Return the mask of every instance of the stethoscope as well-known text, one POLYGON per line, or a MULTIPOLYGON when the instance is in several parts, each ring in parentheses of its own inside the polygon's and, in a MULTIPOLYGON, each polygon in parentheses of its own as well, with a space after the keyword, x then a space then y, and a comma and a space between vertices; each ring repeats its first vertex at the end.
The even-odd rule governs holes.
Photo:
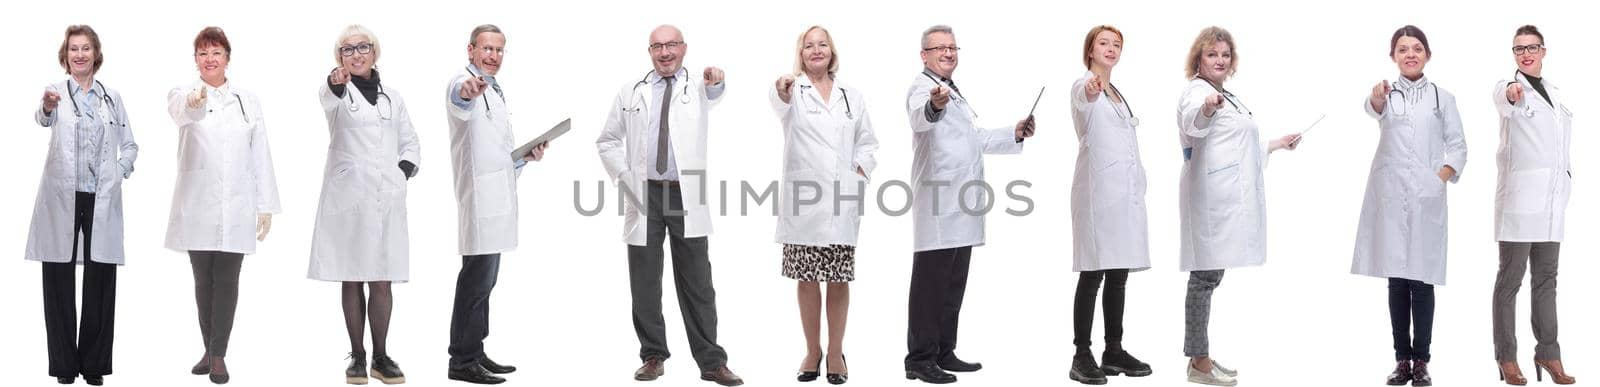
MULTIPOLYGON (((379 119, 387 121, 393 118, 393 106, 392 101, 383 90, 383 88, 380 83, 377 87, 377 96, 387 101, 389 113, 387 117, 380 112, 384 111, 376 109, 376 104, 374 104, 375 112, 378 112, 379 119)), ((360 110, 360 105, 356 103, 351 91, 347 90, 345 97, 349 103, 348 112, 355 113, 360 110)))
MULTIPOLYGON (((846 89, 839 87, 840 94, 847 110, 846 115, 847 119, 853 119, 853 111, 851 107, 848 98, 848 93, 846 89)), ((800 85, 801 90, 810 89, 814 87, 811 85, 800 85)))
MULTIPOLYGON (((1443 117, 1439 94, 1439 88, 1431 82, 1422 87, 1432 87, 1435 98, 1435 105, 1433 109, 1435 117, 1443 117)), ((1399 82, 1393 82, 1389 95, 1400 93, 1402 103, 1407 103, 1405 92, 1401 90, 1399 82)), ((1409 112, 1402 108, 1399 112, 1395 112, 1396 116, 1402 118, 1409 116, 1409 112)), ((1395 105, 1391 97, 1389 103, 1392 109, 1395 105)))
MULTIPOLYGON (((250 120, 244 105, 242 101, 242 97, 236 92, 230 92, 235 98, 238 103, 238 106, 245 123, 249 125, 250 120)), ((213 110, 215 109, 208 107, 207 113, 211 113, 215 111, 213 110)))
MULTIPOLYGON (((1527 102, 1528 98, 1524 97, 1521 108, 1520 109, 1525 117, 1531 118, 1535 116, 1535 112, 1530 102, 1527 102)), ((1522 75, 1521 71, 1515 71, 1512 82, 1508 82, 1508 86, 1511 84, 1520 84, 1519 76, 1522 75)), ((1550 101, 1553 108, 1554 106, 1554 102, 1550 101)))
MULTIPOLYGON (((931 75, 926 71, 921 74, 923 75, 932 81, 937 85, 944 86, 945 84, 937 79, 931 75)), ((960 99, 965 100, 964 95, 957 89, 951 86, 951 88, 956 94, 960 99)), ((979 116, 972 107, 968 103, 967 110, 972 113, 973 118, 979 116)))
POLYGON ((1118 98, 1122 101, 1122 105, 1128 110, 1128 116, 1123 116, 1120 110, 1112 109, 1117 112, 1118 117, 1127 121, 1130 126, 1136 127, 1140 125, 1140 121, 1131 108, 1131 105, 1122 93, 1117 89, 1115 85, 1108 82, 1107 84, 1110 88, 1110 91, 1115 93, 1118 98))
MULTIPOLYGON (((1242 101, 1236 101, 1238 98, 1232 93, 1224 89, 1222 89, 1208 80, 1206 80, 1206 84, 1210 85, 1217 91, 1224 96, 1224 100, 1237 110, 1244 112, 1248 116, 1253 117, 1253 113, 1247 108, 1243 106, 1242 101)), ((1130 115, 1131 113, 1131 107, 1130 109, 1130 115)), ((1126 103, 1125 98, 1124 101, 1126 103)))
MULTIPOLYGON (((93 82, 101 89, 100 98, 108 111, 114 111, 116 107, 113 101, 105 91, 106 89, 104 86, 98 79, 93 82)), ((70 87, 69 85, 69 98, 73 105, 75 117, 80 119, 84 116, 75 98, 75 94, 78 88, 70 87)), ((113 125, 115 125, 114 116, 107 120, 113 125)))
MULTIPOLYGON (((651 71, 646 73, 644 77, 634 85, 630 100, 635 102, 635 106, 630 110, 635 112, 641 110, 637 105, 638 91, 640 87, 650 84, 649 80, 650 76, 655 71, 651 71)), ((688 94, 689 83, 686 76, 683 83, 681 83, 682 91, 678 95, 677 101, 682 104, 688 104, 690 101, 688 94)))
MULTIPOLYGON (((507 104, 506 99, 502 91, 497 87, 492 87, 502 100, 502 104, 507 104)), ((493 118, 492 111, 490 104, 486 103, 485 104, 486 117, 493 118)), ((470 75, 476 78, 481 78, 483 77, 472 71, 471 66, 466 66, 465 68, 470 75)), ((381 92, 381 84, 380 87, 380 95, 386 98, 388 97, 381 92)))

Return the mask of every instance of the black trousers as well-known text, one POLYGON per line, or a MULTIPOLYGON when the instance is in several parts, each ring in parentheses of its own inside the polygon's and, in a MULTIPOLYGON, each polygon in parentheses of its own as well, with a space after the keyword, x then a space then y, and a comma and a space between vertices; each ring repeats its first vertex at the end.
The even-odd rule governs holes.
POLYGON ((953 356, 957 341, 958 323, 969 271, 972 246, 915 252, 908 305, 908 329, 907 340, 908 352, 904 361, 905 368, 909 370, 937 364, 939 360, 953 356))
POLYGON ((1105 324, 1105 341, 1107 350, 1120 348, 1123 335, 1123 320, 1126 295, 1126 283, 1129 273, 1129 269, 1112 269, 1099 271, 1085 271, 1080 273, 1074 301, 1074 336, 1073 343, 1078 353, 1089 353, 1092 342, 1091 338, 1096 299, 1103 279, 1105 284, 1103 303, 1103 312, 1105 324))
POLYGON ((195 282, 195 293, 198 319, 206 352, 210 356, 225 357, 227 352, 236 313, 239 294, 239 281, 243 257, 240 253, 213 251, 189 251, 191 265, 195 282))
POLYGON ((453 369, 463 369, 477 364, 485 358, 484 341, 489 333, 489 302, 491 293, 497 282, 500 254, 463 256, 461 269, 457 280, 450 326, 449 367, 453 369))
POLYGON ((1420 281, 1397 278, 1389 278, 1389 305, 1396 361, 1410 360, 1431 361, 1430 349, 1435 305, 1434 286, 1420 281), (1415 326, 1414 331, 1410 325, 1414 322, 1415 326))
POLYGON ((46 262, 42 264, 43 299, 50 375, 55 377, 100 376, 111 374, 113 345, 117 265, 91 261, 90 254, 95 193, 77 192, 75 198, 73 238, 74 253, 71 261, 59 263, 46 262), (81 262, 84 268, 82 319, 78 319, 76 297, 76 262, 81 262))
POLYGON ((674 286, 692 355, 701 371, 712 370, 725 365, 728 357, 723 347, 716 343, 718 321, 712 272, 708 254, 709 246, 708 237, 685 238, 681 188, 675 183, 652 181, 648 184, 646 196, 647 229, 645 246, 628 246, 629 272, 633 325, 641 347, 639 354, 641 359, 671 357, 667 345, 666 326, 662 312, 662 282, 665 260, 663 245, 670 239, 674 286))

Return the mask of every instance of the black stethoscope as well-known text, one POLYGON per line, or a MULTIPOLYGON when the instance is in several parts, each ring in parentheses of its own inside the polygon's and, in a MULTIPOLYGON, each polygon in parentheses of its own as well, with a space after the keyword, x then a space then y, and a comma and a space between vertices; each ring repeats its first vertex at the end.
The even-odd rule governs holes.
MULTIPOLYGON (((1435 98, 1435 103, 1433 109, 1435 117, 1443 117, 1443 115, 1439 93, 1439 88, 1431 82, 1428 83, 1422 87, 1432 87, 1435 98)), ((1399 82, 1393 82, 1391 89, 1388 94, 1391 95, 1399 93, 1401 97, 1401 101, 1406 102, 1406 96, 1403 90, 1401 90, 1399 82)), ((1396 114, 1397 117, 1409 117, 1409 112, 1402 108, 1401 111, 1396 114)), ((1389 105, 1394 106, 1392 97, 1389 105)))
MULTIPOLYGON (((1530 118, 1534 117, 1535 113, 1534 109, 1532 107, 1531 103, 1526 102, 1527 98, 1525 97, 1521 108, 1522 114, 1526 117, 1530 118)), ((1521 83, 1518 77, 1524 75, 1521 71, 1515 71, 1512 82, 1508 82, 1507 87, 1511 84, 1519 84, 1521 83)), ((1552 107, 1555 107, 1554 101, 1548 101, 1552 107)))
MULTIPOLYGON (((932 81, 937 85, 944 86, 945 84, 934 77, 927 71, 925 71, 921 74, 923 75, 932 81)), ((965 100, 964 96, 959 90, 952 86, 951 88, 956 94, 960 99, 965 100)), ((979 116, 972 107, 968 103, 967 110, 972 113, 973 118, 979 116)))
MULTIPOLYGON (((381 120, 390 120, 393 116, 393 102, 383 90, 383 88, 380 83, 377 87, 377 96, 387 101, 388 103, 389 116, 385 117, 381 112, 383 111, 376 108, 376 104, 374 104, 375 112, 380 112, 378 115, 381 120)), ((346 98, 350 105, 348 111, 352 113, 358 112, 360 109, 360 105, 356 103, 351 91, 347 89, 346 98)))
POLYGON ((1122 118, 1128 122, 1131 126, 1136 127, 1140 125, 1140 121, 1133 111, 1131 105, 1122 93, 1118 90, 1114 84, 1107 82, 1107 84, 1110 88, 1110 91, 1114 92, 1118 98, 1122 101, 1123 106, 1127 109, 1128 113, 1126 117, 1121 116, 1121 111, 1117 111, 1113 109, 1118 114, 1119 118, 1122 118))
POLYGON ((1237 110, 1241 111, 1253 118, 1253 112, 1243 106, 1242 101, 1236 102, 1237 97, 1232 93, 1224 89, 1222 89, 1215 84, 1208 80, 1204 80, 1210 86, 1224 96, 1224 100, 1237 110))
MULTIPOLYGON (((642 79, 636 83, 633 89, 633 94, 630 98, 630 100, 636 100, 639 87, 650 84, 649 80, 650 74, 654 74, 654 70, 646 73, 642 79)), ((687 104, 691 101, 688 96, 688 87, 690 82, 687 81, 687 76, 685 80, 681 85, 682 89, 677 98, 681 104, 687 104)), ((639 108, 636 105, 633 110, 638 112, 639 108)))
MULTIPOLYGON (((98 79, 93 82, 101 89, 100 98, 107 108, 107 109, 112 111, 116 108, 115 104, 108 94, 105 92, 106 88, 104 86, 98 79)), ((69 86, 69 99, 73 105, 75 117, 78 118, 82 118, 83 114, 75 97, 75 94, 78 88, 72 87, 69 86)), ((115 124, 114 116, 107 120, 113 125, 115 124)))
MULTIPOLYGON (((497 87, 490 87, 495 90, 502 100, 502 104, 506 104, 506 99, 502 91, 497 87)), ((470 75, 481 80, 482 76, 477 74, 471 70, 471 66, 466 66, 465 68, 470 75)), ((492 119, 492 110, 487 102, 483 105, 485 106, 486 116, 492 119)), ((381 92, 381 85, 380 88, 380 95, 386 98, 388 97, 381 92)))
MULTIPOLYGON (((847 110, 846 115, 847 119, 853 119, 853 111, 850 105, 848 98, 848 93, 846 89, 839 87, 840 94, 847 110)), ((814 86, 810 85, 800 85, 801 89, 810 89, 814 86)))
MULTIPOLYGON (((235 98, 238 103, 238 106, 245 123, 249 125, 250 120, 244 105, 242 101, 242 97, 236 92, 230 92, 235 98)), ((214 109, 208 107, 207 112, 210 113, 214 112, 214 109)))

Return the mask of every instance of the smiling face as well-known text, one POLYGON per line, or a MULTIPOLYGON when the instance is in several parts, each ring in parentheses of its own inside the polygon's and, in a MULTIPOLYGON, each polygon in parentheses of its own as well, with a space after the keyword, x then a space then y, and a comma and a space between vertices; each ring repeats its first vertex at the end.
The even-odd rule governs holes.
POLYGON ((934 32, 926 36, 927 43, 922 48, 921 57, 925 67, 945 78, 950 78, 958 65, 958 47, 953 34, 945 32, 934 32))
POLYGON ((1409 79, 1419 79, 1423 74, 1424 68, 1429 58, 1429 54, 1425 46, 1419 39, 1409 36, 1403 36, 1398 39, 1392 52, 1392 58, 1397 65, 1402 75, 1409 79))
POLYGON ((683 58, 686 54, 687 46, 680 30, 672 26, 660 26, 650 34, 648 49, 654 70, 663 77, 675 75, 681 67, 683 58))
POLYGON ((1097 33, 1086 55, 1088 55, 1091 63, 1091 68, 1111 69, 1119 62, 1122 51, 1122 38, 1115 32, 1109 30, 1105 30, 1097 33))
POLYGON ((488 76, 496 76, 503 62, 506 40, 503 34, 498 32, 482 32, 475 37, 473 43, 469 45, 469 58, 472 64, 488 76))
POLYGON ((1546 53, 1547 49, 1542 47, 1543 41, 1538 36, 1529 34, 1515 36, 1513 47, 1525 47, 1533 45, 1539 45, 1540 49, 1536 51, 1529 49, 1520 54, 1513 52, 1519 69, 1525 74, 1537 77, 1541 76, 1542 68, 1542 62, 1546 53))
POLYGON ((212 85, 220 85, 224 83, 226 79, 226 71, 230 58, 230 54, 223 46, 215 44, 205 44, 195 51, 195 62, 198 69, 203 80, 212 85))
POLYGON ((1220 84, 1229 76, 1233 58, 1232 45, 1224 41, 1219 41, 1212 44, 1201 52, 1197 75, 1214 83, 1220 84))
POLYGON ((376 48, 372 44, 367 36, 359 35, 347 37, 341 44, 341 67, 351 75, 369 79, 376 60, 376 48), (343 56, 344 52, 350 52, 349 56, 343 56), (364 47, 366 52, 362 53, 364 47))
POLYGON ((804 62, 804 71, 809 74, 826 74, 832 71, 834 56, 831 39, 825 31, 814 28, 805 34, 802 46, 799 54, 804 62))
POLYGON ((67 42, 67 52, 66 63, 69 73, 75 77, 84 78, 92 76, 95 71, 95 59, 97 53, 92 42, 88 36, 79 34, 81 35, 72 35, 67 42))

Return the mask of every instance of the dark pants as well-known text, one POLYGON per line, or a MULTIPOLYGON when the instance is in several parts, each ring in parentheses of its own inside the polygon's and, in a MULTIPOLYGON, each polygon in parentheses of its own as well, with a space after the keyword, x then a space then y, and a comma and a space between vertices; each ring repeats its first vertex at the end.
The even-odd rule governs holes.
POLYGON ((1560 242, 1499 242, 1500 262, 1493 298, 1492 317, 1496 360, 1504 362, 1515 361, 1517 352, 1516 323, 1516 298, 1526 272, 1531 268, 1531 322, 1536 343, 1534 360, 1561 360, 1561 352, 1558 340, 1557 307, 1557 278, 1560 242))
POLYGON ((189 251, 195 283, 195 292, 199 323, 207 355, 222 357, 226 354, 236 311, 239 292, 239 280, 243 254, 212 251, 189 251))
POLYGON ((93 193, 77 192, 75 199, 73 242, 75 253, 69 262, 56 263, 46 262, 42 264, 44 313, 46 327, 50 375, 55 377, 98 376, 111 374, 116 290, 116 265, 91 261, 89 256, 95 197, 93 193), (76 262, 82 262, 84 269, 82 320, 77 319, 76 290, 76 262))
POLYGON ((957 342, 959 316, 968 277, 972 246, 915 252, 908 305, 908 331, 907 340, 908 352, 904 361, 905 368, 909 370, 937 364, 938 360, 953 357, 957 342))
POLYGON ((663 245, 670 235, 671 252, 675 290, 693 358, 703 372, 726 365, 727 355, 724 349, 716 343, 718 322, 711 264, 709 260, 707 237, 685 238, 681 188, 674 183, 651 181, 648 185, 646 209, 647 215, 646 246, 628 246, 629 272, 633 325, 641 346, 639 355, 641 359, 665 359, 671 356, 667 347, 666 326, 662 312, 662 281, 664 266, 663 245))
POLYGON ((1389 278, 1389 305, 1396 361, 1410 360, 1431 361, 1430 349, 1435 305, 1434 286, 1420 281, 1397 278, 1389 278), (1415 326, 1413 339, 1412 321, 1415 326))
POLYGON ((1126 294, 1125 286, 1129 273, 1129 269, 1113 269, 1098 271, 1085 271, 1080 273, 1074 301, 1074 337, 1073 342, 1078 353, 1089 353, 1092 342, 1091 338, 1096 298, 1103 278, 1105 283, 1103 306, 1105 326, 1105 341, 1107 350, 1120 348, 1123 335, 1123 319, 1126 294))
POLYGON ((478 364, 485 356, 483 340, 489 335, 489 300, 492 291, 497 282, 500 254, 462 256, 462 265, 456 284, 453 309, 450 326, 449 367, 453 369, 462 369, 478 364))

